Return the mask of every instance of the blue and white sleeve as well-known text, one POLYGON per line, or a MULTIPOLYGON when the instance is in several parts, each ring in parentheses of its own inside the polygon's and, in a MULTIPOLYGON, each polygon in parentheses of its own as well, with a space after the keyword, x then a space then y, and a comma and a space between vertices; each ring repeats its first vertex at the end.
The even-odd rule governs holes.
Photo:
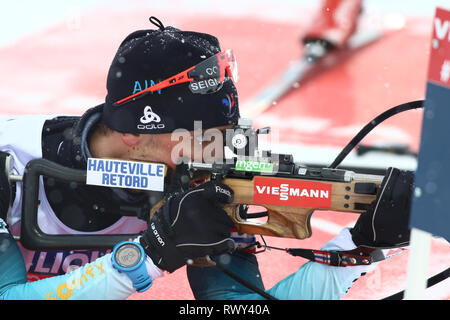
MULTIPOLYGON (((299 270, 279 282, 267 292, 279 299, 286 300, 290 299, 307 300, 336 300, 341 298, 348 290, 351 286, 362 274, 370 272, 376 268, 377 262, 366 266, 336 267, 314 262, 308 262, 298 269, 299 270)), ((352 240, 349 228, 344 228, 339 235, 326 244, 321 250, 352 250, 356 247, 352 240)))
MULTIPOLYGON (((7 232, 0 232, 0 299, 17 300, 38 300, 42 299, 53 300, 99 300, 120 300, 125 299, 136 292, 130 279, 126 275, 119 272, 112 266, 111 255, 107 254, 67 274, 44 279, 33 282, 27 282, 26 270, 20 250, 12 236, 7 232)), ((150 258, 147 257, 146 264, 147 270, 153 280, 163 275, 162 271, 154 265, 150 258)))

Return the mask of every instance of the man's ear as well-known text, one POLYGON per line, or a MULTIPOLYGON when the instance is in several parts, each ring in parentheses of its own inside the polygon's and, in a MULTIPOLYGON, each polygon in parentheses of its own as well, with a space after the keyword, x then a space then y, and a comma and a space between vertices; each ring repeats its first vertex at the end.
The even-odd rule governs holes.
POLYGON ((132 147, 139 143, 139 142, 141 139, 141 135, 139 134, 124 133, 120 133, 121 138, 123 143, 129 147, 132 147))

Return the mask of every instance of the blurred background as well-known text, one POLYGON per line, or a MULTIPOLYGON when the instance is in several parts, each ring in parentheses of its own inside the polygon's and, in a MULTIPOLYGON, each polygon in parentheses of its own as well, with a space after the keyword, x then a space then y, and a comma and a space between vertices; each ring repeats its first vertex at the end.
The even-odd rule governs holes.
MULTIPOLYGON (((300 38, 313 22, 321 1, 310 0, 246 1, 163 0, 145 1, 90 0, 42 1, 23 0, 14 2, 3 1, 0 22, 0 115, 41 114, 64 114, 79 115, 87 109, 103 102, 108 68, 121 41, 134 30, 155 28, 147 19, 152 15, 157 17, 167 26, 213 34, 219 38, 222 48, 232 48, 237 56, 239 68, 239 81, 237 85, 242 114, 258 93, 272 83, 305 52, 300 38)), ((275 135, 270 145, 275 151, 293 154, 295 161, 318 165, 329 165, 339 152, 362 127, 383 111, 401 103, 424 99, 433 17, 437 6, 450 9, 449 0, 408 1, 369 0, 363 2, 364 9, 359 22, 359 31, 378 30, 384 34, 381 38, 306 81, 293 82, 291 91, 272 103, 271 107, 253 118, 255 127, 271 126, 275 135)), ((342 165, 363 170, 385 170, 389 165, 412 170, 416 167, 415 154, 419 149, 422 110, 406 112, 386 121, 362 141, 368 146, 396 146, 407 154, 372 151, 361 155, 354 150, 342 165)), ((355 283, 343 299, 379 299, 405 288, 408 252, 381 263, 379 268, 355 283)), ((356 219, 354 215, 342 213, 315 212, 312 219, 313 237, 300 243, 295 240, 266 239, 269 244, 317 249, 337 234, 342 227, 352 225, 356 219)), ((265 285, 269 287, 296 270, 306 261, 277 252, 266 252, 258 256, 265 285)), ((133 295, 130 299, 193 299, 183 268, 155 284, 147 293, 133 295)), ((438 239, 433 239, 429 275, 439 272, 450 265, 449 245, 438 239)), ((427 291, 428 299, 450 299, 450 284, 449 280, 427 291)))

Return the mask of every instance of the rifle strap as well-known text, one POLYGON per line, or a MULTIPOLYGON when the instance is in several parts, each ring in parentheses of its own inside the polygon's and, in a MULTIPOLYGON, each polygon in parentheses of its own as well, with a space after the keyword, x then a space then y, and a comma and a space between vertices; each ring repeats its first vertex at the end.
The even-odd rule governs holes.
POLYGON ((382 252, 373 248, 363 247, 362 246, 355 249, 346 251, 329 251, 295 248, 289 248, 285 251, 294 256, 298 256, 316 262, 328 265, 342 267, 361 265, 369 265, 374 262, 382 260, 379 255, 382 252))

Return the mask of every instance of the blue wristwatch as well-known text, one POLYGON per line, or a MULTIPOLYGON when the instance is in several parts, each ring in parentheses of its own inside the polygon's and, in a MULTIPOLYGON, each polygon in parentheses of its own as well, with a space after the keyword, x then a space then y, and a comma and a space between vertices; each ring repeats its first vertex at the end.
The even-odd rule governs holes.
POLYGON ((114 247, 112 255, 112 264, 118 271, 126 274, 131 280, 134 286, 138 292, 143 292, 152 286, 152 280, 147 271, 145 263, 146 255, 142 246, 138 243, 130 241, 124 241, 119 243, 114 247))

